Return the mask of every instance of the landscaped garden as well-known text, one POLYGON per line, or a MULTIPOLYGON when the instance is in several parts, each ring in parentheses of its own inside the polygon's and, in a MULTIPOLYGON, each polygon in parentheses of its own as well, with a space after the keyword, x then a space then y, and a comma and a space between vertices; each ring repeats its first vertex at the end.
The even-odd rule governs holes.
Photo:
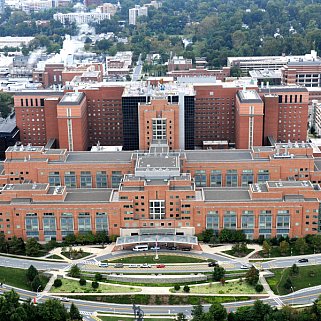
POLYGON ((125 293, 140 292, 142 289, 136 288, 123 286, 119 286, 107 284, 101 284, 93 281, 94 285, 98 284, 98 287, 94 287, 91 281, 87 281, 81 278, 80 281, 68 279, 61 279, 62 284, 56 287, 54 286, 51 288, 51 292, 56 293, 89 293, 93 292, 112 293, 125 293))
POLYGON ((159 259, 155 261, 155 254, 148 253, 145 254, 139 255, 134 255, 126 257, 125 257, 107 261, 110 262, 114 263, 135 264, 141 264, 146 263, 150 264, 169 263, 198 263, 207 262, 207 260, 202 259, 191 256, 183 255, 179 254, 165 255, 161 255, 163 254, 158 255, 159 259))
POLYGON ((278 269, 270 270, 274 273, 274 277, 268 278, 267 277, 267 281, 274 293, 279 295, 283 295, 305 288, 320 285, 321 281, 320 274, 321 276, 321 265, 316 265, 297 267, 296 265, 289 268, 282 269, 278 269))

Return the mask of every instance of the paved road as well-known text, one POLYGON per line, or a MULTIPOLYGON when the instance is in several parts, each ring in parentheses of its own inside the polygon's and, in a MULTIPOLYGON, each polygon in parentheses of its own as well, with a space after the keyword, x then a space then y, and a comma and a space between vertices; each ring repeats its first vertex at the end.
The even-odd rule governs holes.
POLYGON ((53 270, 57 270, 62 269, 68 266, 68 263, 53 262, 47 261, 32 260, 16 258, 0 256, 0 266, 1 266, 26 269, 31 265, 35 266, 37 269, 42 270, 49 270, 47 269, 53 270))

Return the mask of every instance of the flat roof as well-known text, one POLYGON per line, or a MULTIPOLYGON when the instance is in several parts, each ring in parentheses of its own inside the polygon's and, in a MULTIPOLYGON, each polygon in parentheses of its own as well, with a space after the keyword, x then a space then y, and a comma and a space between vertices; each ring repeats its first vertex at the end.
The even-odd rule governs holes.
POLYGON ((7 191, 10 190, 22 191, 27 190, 46 190, 48 186, 48 184, 46 183, 24 183, 20 184, 6 184, 3 188, 3 190, 7 191))
POLYGON ((276 188, 284 188, 282 187, 290 188, 294 187, 295 188, 300 187, 309 188, 313 188, 313 186, 311 182, 309 181, 268 181, 267 184, 269 187, 276 188))
POLYGON ((248 150, 208 150, 204 151, 185 151, 187 162, 201 162, 199 161, 206 162, 211 162, 216 161, 220 162, 233 161, 246 161, 253 160, 251 152, 248 150))
POLYGON ((251 201, 251 200, 248 189, 236 188, 205 188, 203 189, 204 195, 204 200, 207 201, 218 201, 222 202, 245 201, 251 201))
POLYGON ((124 151, 120 152, 70 152, 67 154, 66 161, 68 163, 127 163, 131 162, 132 154, 132 152, 127 152, 124 151))
POLYGON ((259 88, 259 92, 266 93, 283 92, 307 92, 307 88, 306 87, 292 86, 275 86, 271 87, 271 86, 267 88, 259 88))
POLYGON ((67 92, 63 97, 58 104, 59 105, 79 105, 85 96, 86 95, 82 92, 67 92))
POLYGON ((144 156, 140 157, 137 159, 136 168, 141 170, 142 169, 153 168, 157 167, 158 168, 162 167, 163 168, 174 168, 178 167, 178 163, 177 158, 176 156, 165 156, 155 155, 157 156, 151 155, 147 155, 149 156, 144 156))
POLYGON ((253 90, 241 90, 237 92, 238 97, 240 101, 245 103, 247 102, 254 103, 258 103, 262 102, 262 100, 258 94, 257 91, 253 90))
POLYGON ((111 189, 110 189, 88 188, 90 189, 71 189, 67 190, 67 194, 65 198, 64 203, 92 203, 101 202, 103 203, 110 202, 110 198, 112 191, 112 189, 111 189))

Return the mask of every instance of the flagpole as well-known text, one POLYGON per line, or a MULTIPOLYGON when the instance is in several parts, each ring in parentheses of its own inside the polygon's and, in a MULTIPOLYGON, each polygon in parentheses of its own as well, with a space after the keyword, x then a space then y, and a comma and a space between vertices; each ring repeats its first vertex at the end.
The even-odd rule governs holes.
POLYGON ((155 247, 156 251, 155 260, 158 260, 159 259, 158 254, 157 245, 158 247, 157 240, 157 234, 156 236, 156 242, 155 247))

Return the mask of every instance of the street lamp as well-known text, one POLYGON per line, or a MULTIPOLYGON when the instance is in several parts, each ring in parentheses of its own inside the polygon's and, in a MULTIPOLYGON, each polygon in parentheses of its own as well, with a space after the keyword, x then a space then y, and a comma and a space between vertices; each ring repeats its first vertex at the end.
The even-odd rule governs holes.
MULTIPOLYGON (((291 306, 293 306, 293 296, 292 294, 291 301, 291 306)), ((291 287, 292 293, 294 293, 294 289, 292 285, 291 287)))
POLYGON ((292 253, 293 249, 291 247, 290 252, 291 250, 291 255, 292 257, 292 253))
POLYGON ((38 298, 38 292, 39 290, 42 285, 40 284, 37 289, 36 291, 37 295, 38 298))

